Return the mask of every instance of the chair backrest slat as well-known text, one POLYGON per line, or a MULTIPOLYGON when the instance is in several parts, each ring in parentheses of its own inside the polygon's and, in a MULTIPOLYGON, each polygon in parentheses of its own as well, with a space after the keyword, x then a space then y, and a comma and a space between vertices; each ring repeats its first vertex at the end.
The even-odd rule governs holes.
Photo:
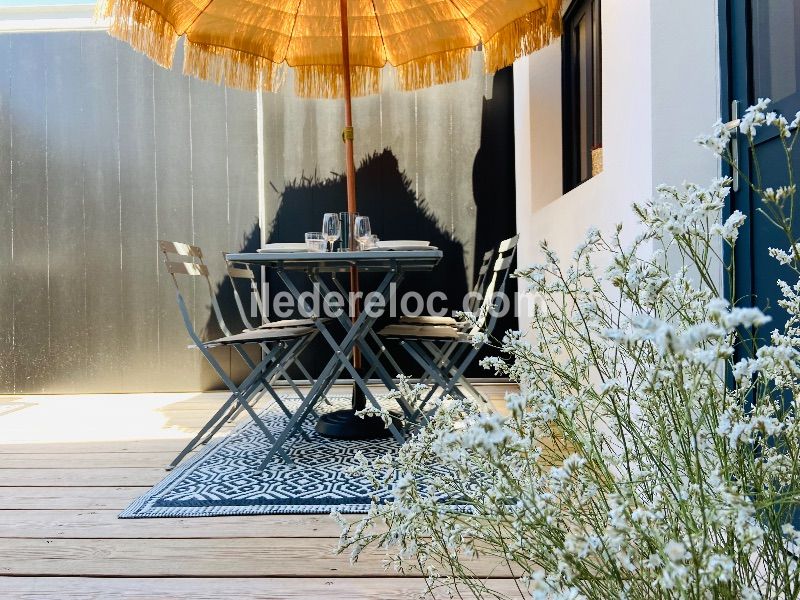
POLYGON ((486 326, 486 322, 493 305, 495 293, 497 292, 498 272, 493 271, 490 277, 487 278, 487 284, 485 288, 480 307, 479 307, 475 326, 472 328, 477 331, 482 331, 486 326))
POLYGON ((175 242, 163 240, 159 240, 159 246, 162 252, 166 254, 171 254, 184 257, 193 257, 203 259, 202 251, 199 247, 180 242, 175 242))
MULTIPOLYGON (((200 276, 205 279, 209 294, 211 306, 220 329, 225 336, 231 334, 225 323, 210 279, 208 267, 204 264, 202 250, 198 247, 187 243, 159 240, 159 247, 164 256, 164 262, 167 270, 171 275, 176 289, 179 305, 185 305, 176 275, 200 276)), ((190 335, 194 339, 198 337, 190 322, 184 320, 190 335)))
POLYGON ((516 248, 519 238, 519 233, 511 238, 508 239, 501 242, 498 248, 498 253, 504 253, 516 248))
POLYGON ((228 272, 229 276, 233 278, 253 280, 256 278, 252 270, 244 268, 241 268, 228 265, 228 272))
POLYGON ((195 276, 202 276, 209 277, 209 272, 207 266, 203 264, 182 262, 177 262, 166 260, 165 262, 168 272, 172 274, 183 274, 195 276))
POLYGON ((510 267, 515 255, 511 254, 504 257, 497 259, 494 264, 493 269, 494 272, 500 272, 510 267))
POLYGON ((235 303, 240 314, 240 318, 247 329, 254 328, 250 321, 241 296, 237 287, 236 279, 249 281, 251 299, 255 302, 257 310, 257 318, 263 321, 267 321, 266 313, 254 271, 250 268, 246 266, 236 266, 236 263, 232 262, 227 259, 227 255, 223 252, 223 259, 225 262, 233 291, 235 303))
POLYGON ((488 271, 492 259, 494 255, 494 249, 491 249, 484 253, 482 258, 481 265, 478 271, 479 275, 485 275, 488 271))
POLYGON ((480 332, 491 333, 496 323, 498 316, 495 309, 495 295, 503 293, 516 252, 519 234, 500 243, 497 250, 497 257, 492 266, 490 275, 485 276, 486 285, 483 294, 475 325, 471 329, 470 336, 480 332))
POLYGON ((495 250, 491 249, 484 253, 479 271, 472 292, 468 301, 468 307, 469 311, 474 313, 485 294, 486 277, 490 267, 492 258, 495 250))

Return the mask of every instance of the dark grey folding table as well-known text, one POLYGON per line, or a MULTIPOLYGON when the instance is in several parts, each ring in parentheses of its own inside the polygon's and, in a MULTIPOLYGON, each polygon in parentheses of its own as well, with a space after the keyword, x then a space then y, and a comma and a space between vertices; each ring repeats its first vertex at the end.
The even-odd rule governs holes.
MULTIPOLYGON (((379 407, 377 400, 368 388, 366 380, 351 363, 350 356, 356 346, 371 367, 370 372, 374 372, 388 389, 394 389, 396 384, 392 376, 381 362, 381 356, 387 359, 395 369, 399 369, 372 328, 375 322, 391 304, 398 286, 407 272, 431 271, 442 258, 441 250, 370 250, 366 251, 282 253, 278 252, 234 253, 226 255, 228 260, 271 268, 276 271, 288 290, 302 306, 305 313, 315 317, 325 316, 315 312, 313 303, 300 292, 288 276, 288 272, 303 272, 324 296, 336 291, 348 298, 347 294, 335 274, 349 272, 352 266, 360 272, 384 273, 379 285, 373 292, 383 299, 381 311, 374 303, 371 311, 363 310, 356 320, 352 322, 346 310, 335 318, 345 330, 345 337, 339 342, 331 333, 325 319, 314 318, 315 325, 331 348, 333 354, 301 404, 277 439, 259 468, 260 472, 290 436, 303 422, 314 406, 330 389, 343 371, 347 371, 366 399, 375 407, 379 407), (377 343, 378 353, 373 350, 370 341, 377 343)), ((394 423, 390 423, 389 430, 400 443, 404 440, 403 434, 394 423)), ((399 403, 407 418, 412 419, 415 412, 400 398, 399 403)), ((355 427, 360 421, 352 418, 352 412, 359 407, 355 405, 347 417, 355 427)))

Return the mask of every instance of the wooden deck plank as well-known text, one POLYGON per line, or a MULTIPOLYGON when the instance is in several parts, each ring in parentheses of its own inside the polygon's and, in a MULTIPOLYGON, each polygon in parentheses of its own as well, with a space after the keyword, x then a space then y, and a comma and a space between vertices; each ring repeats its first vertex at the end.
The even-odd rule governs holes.
POLYGON ((55 509, 88 510, 108 509, 121 511, 135 499, 147 491, 152 486, 138 487, 53 487, 0 487, 0 510, 37 509, 55 509))
MULTIPOLYGON (((311 577, 344 576, 380 577, 397 575, 384 567, 384 554, 377 551, 364 551, 355 565, 350 565, 347 555, 335 555, 336 540, 304 538, 282 538, 278 541, 269 538, 169 539, 58 539, 52 538, 32 539, 0 538, 0 575, 33 576, 144 577, 291 577, 301 574, 311 577)), ((469 564, 476 576, 502 578, 510 574, 496 559, 482 558, 469 564)))
MULTIPOLYGON (((211 600, 236 598, 240 600, 318 600, 334 598, 349 600, 416 600, 426 586, 420 579, 412 578, 223 578, 172 579, 168 578, 98 578, 60 577, 34 578, 0 577, 0 596, 22 600, 55 600, 120 598, 126 600, 150 600, 168 598, 180 598, 184 600, 211 600)), ((521 598, 512 580, 493 580, 490 584, 493 589, 512 598, 521 598)), ((436 598, 448 598, 447 593, 438 593, 436 598)), ((464 594, 463 598, 472 598, 470 594, 464 594)))
POLYGON ((301 537, 312 538, 338 538, 341 529, 330 515, 287 515, 231 516, 206 518, 144 519, 121 519, 117 517, 119 510, 0 510, 0 538, 85 538, 92 539, 137 538, 141 539, 160 538, 218 538, 222 537, 263 538, 301 537))
POLYGON ((188 433, 186 438, 166 438, 152 439, 99 441, 89 442, 45 442, 10 444, 0 444, 0 455, 19 454, 80 454, 137 453, 166 452, 175 455, 188 443, 190 437, 188 433))
POLYGON ((175 456, 177 452, 142 452, 132 453, 126 452, 98 453, 65 452, 63 453, 0 453, 0 469, 52 469, 125 468, 162 468, 169 463, 175 456))
POLYGON ((0 469, 0 487, 116 487, 125 486, 129 487, 152 486, 164 477, 168 473, 162 468, 147 467, 139 468, 85 468, 43 469, 39 468, 23 469, 0 469))

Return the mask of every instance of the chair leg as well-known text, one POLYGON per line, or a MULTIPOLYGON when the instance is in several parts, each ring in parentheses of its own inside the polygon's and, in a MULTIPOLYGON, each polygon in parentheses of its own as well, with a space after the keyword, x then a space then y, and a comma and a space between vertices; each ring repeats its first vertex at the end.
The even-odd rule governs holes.
POLYGON ((443 391, 444 395, 456 391, 456 385, 462 380, 464 373, 469 365, 470 365, 479 352, 481 348, 473 348, 467 355, 458 368, 454 370, 450 370, 449 373, 450 379, 443 391))
MULTIPOLYGON (((213 428, 209 431, 204 439, 199 443, 203 445, 207 444, 222 428, 229 419, 220 419, 213 428)), ((244 410, 243 402, 237 402, 233 407, 231 411, 234 415, 234 417, 244 410)), ((265 390, 256 391, 257 396, 250 402, 249 398, 245 401, 252 407, 256 405, 260 397, 264 392, 265 390)))
POLYGON ((228 399, 216 412, 206 424, 166 468, 167 471, 171 470, 189 453, 198 445, 205 434, 213 425, 225 422, 223 416, 228 409, 236 400, 236 395, 232 394, 228 399))
MULTIPOLYGON (((435 343, 431 342, 423 342, 422 344, 428 351, 433 359, 437 369, 442 372, 449 372, 453 367, 458 358, 459 352, 454 357, 454 352, 458 345, 456 342, 445 343, 442 348, 437 347, 435 343)), ((432 398, 439 386, 436 382, 430 384, 430 389, 423 400, 422 405, 427 404, 432 398)), ((424 374, 420 381, 422 383, 427 383, 430 379, 429 375, 424 374)))
MULTIPOLYGON (((250 404, 253 395, 259 392, 263 381, 269 379, 281 363, 280 359, 285 355, 287 346, 283 344, 277 344, 256 366, 248 357, 244 361, 254 365, 251 372, 240 386, 236 386, 206 348, 202 347, 200 349, 217 372, 222 380, 232 392, 231 396, 174 461, 169 468, 173 468, 185 456, 210 429, 207 439, 211 439, 215 433, 219 431, 226 422, 222 417, 230 407, 233 402, 237 402, 240 408, 246 411, 271 443, 275 444, 275 438, 255 412, 250 404)), ((291 460, 282 448, 274 449, 286 463, 291 464, 291 460)), ((234 345, 239 353, 248 356, 238 345, 234 345)))
MULTIPOLYGON (((286 417, 290 418, 292 417, 292 413, 288 408, 280 397, 275 391, 275 390, 269 387, 269 392, 275 402, 281 410, 285 415, 286 417)), ((310 439, 304 431, 300 428, 299 433, 305 441, 310 441, 310 439)), ((301 399, 302 402, 302 396, 301 399)))
MULTIPOLYGON (((242 406, 236 405, 230 412, 228 418, 226 419, 228 423, 232 423, 236 420, 243 410, 242 406)), ((260 390, 254 397, 251 404, 254 408, 263 396, 266 390, 260 390)))
MULTIPOLYGON (((240 400, 241 404, 245 411, 247 411, 251 418, 268 439, 270 443, 274 448, 277 441, 274 435, 269 430, 261 419, 251 406, 247 402, 246 400, 240 400)), ((287 464, 291 465, 294 463, 285 452, 282 447, 276 447, 276 453, 280 455, 287 464)))
POLYGON ((303 401, 278 437, 276 442, 270 449, 258 468, 258 474, 262 473, 277 451, 286 441, 291 436, 295 429, 301 427, 302 424, 320 391, 326 388, 332 379, 336 377, 338 373, 337 366, 338 361, 331 359, 303 401))
MULTIPOLYGON (((233 423, 243 410, 242 406, 238 404, 233 407, 226 418, 226 422, 233 423)), ((252 370, 256 368, 256 366, 249 357, 245 351, 238 346, 235 346, 238 353, 247 366, 252 370)), ((257 394, 251 402, 251 406, 255 407, 260 400, 266 390, 272 388, 269 386, 264 386, 266 388, 257 393, 257 394)), ((216 432, 216 430, 209 435, 200 443, 207 444, 216 432)), ((269 350, 266 346, 262 345, 262 347, 266 354, 270 354, 269 350)), ((273 378, 273 380, 278 377, 277 373, 273 378)))
MULTIPOLYGON (((261 381, 262 389, 256 392, 254 399, 248 404, 253 409, 265 392, 269 393, 287 417, 291 417, 291 413, 287 408, 280 397, 271 386, 271 382, 277 379, 282 375, 289 378, 285 371, 284 364, 289 363, 293 360, 295 350, 299 347, 303 340, 301 339, 291 345, 280 343, 271 351, 265 343, 260 344, 262 351, 268 356, 273 356, 275 352, 282 347, 286 349, 284 353, 279 359, 272 359, 275 368, 271 377, 261 377, 261 381)), ((256 369, 256 365, 247 353, 237 344, 235 348, 243 361, 252 371, 256 369)), ((238 405, 232 412, 229 418, 229 422, 236 418, 244 408, 242 405, 238 405)), ((302 430, 300 433, 306 441, 310 441, 307 436, 302 430)), ((299 393, 299 391, 294 385, 294 389, 299 393)), ((211 435, 206 439, 210 439, 211 435)))
MULTIPOLYGON (((309 341, 305 340, 294 345, 290 350, 285 363, 281 367, 279 374, 283 379, 292 389, 302 402, 305 398, 305 394, 303 394, 294 380, 288 373, 288 368, 293 364, 297 365, 302 374, 311 382, 312 380, 311 376, 302 364, 298 359, 299 355, 303 352, 308 345, 309 341)), ((316 418, 319 417, 312 407, 309 412, 316 418)), ((316 335, 310 337, 313 339, 316 335)))
MULTIPOLYGON (((425 342, 422 344, 431 354, 431 356, 441 356, 437 363, 441 371, 451 373, 455 370, 455 365, 463 356, 465 352, 465 347, 463 347, 457 352, 453 352, 457 344, 453 343, 441 350, 431 342, 425 342)), ((474 397, 476 401, 487 403, 487 401, 479 391, 462 375, 458 380, 457 384, 467 389, 474 397)))
MULTIPOLYGON (((413 341, 405 340, 400 344, 407 352, 431 377, 438 387, 442 388, 444 394, 451 391, 455 391, 457 395, 463 397, 463 394, 459 390, 452 390, 446 378, 446 376, 437 366, 434 359, 429 360, 421 348, 417 346, 413 341)), ((425 406, 429 400, 430 393, 416 409, 414 413, 415 418, 422 414, 425 406)))
MULTIPOLYGON (((278 364, 274 379, 283 378, 297 395, 302 403, 305 397, 287 371, 286 368, 294 362, 298 353, 304 349, 307 345, 303 340, 299 340, 298 342, 288 347, 286 353, 278 364)), ((282 398, 277 394, 268 381, 264 380, 263 384, 281 410, 288 418, 292 418, 292 413, 285 404, 282 398)), ((305 441, 310 441, 310 437, 300 427, 297 431, 305 441)), ((317 416, 312 409, 312 415, 317 416)))

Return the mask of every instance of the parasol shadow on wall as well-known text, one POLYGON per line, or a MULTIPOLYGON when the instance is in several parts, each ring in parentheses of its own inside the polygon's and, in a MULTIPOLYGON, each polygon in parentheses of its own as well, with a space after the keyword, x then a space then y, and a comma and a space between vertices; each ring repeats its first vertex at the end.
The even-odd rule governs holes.
MULTIPOLYGON (((410 237, 428 241, 443 251, 444 257, 433 273, 409 273, 398 289, 398 300, 408 291, 418 292, 425 299, 434 291, 443 291, 447 298, 441 305, 448 309, 460 308, 460 301, 468 291, 463 247, 437 219, 424 200, 417 197, 408 176, 400 170, 398 160, 388 148, 365 158, 357 168, 357 191, 360 213, 370 216, 374 233, 382 239, 405 239, 410 237), (458 299, 459 304, 451 306, 454 299, 458 299)), ((325 177, 315 174, 300 177, 286 184, 280 195, 280 204, 267 237, 268 242, 303 239, 304 232, 320 230, 321 215, 326 212, 341 212, 346 205, 346 183, 343 175, 332 173, 325 177)), ((323 340, 317 340, 304 355, 303 362, 314 373, 318 373, 329 357, 329 349, 323 340)), ((364 273, 361 277, 361 289, 366 293, 376 288, 380 279, 379 275, 364 273)), ((268 273, 269 296, 273 297, 286 289, 277 275, 268 273)), ((294 284, 303 292, 312 288, 303 274, 289 274, 294 284)), ((406 373, 413 374, 417 369, 399 352, 393 352, 406 373)), ((339 280, 347 288, 347 278, 345 273, 339 280)), ((389 319, 387 315, 378 322, 377 328, 389 319)), ((409 302, 409 310, 414 310, 417 303, 409 302)))
MULTIPOLYGON (((476 210, 474 268, 478 269, 483 255, 488 249, 496 248, 499 242, 517 234, 516 217, 516 193, 513 96, 513 70, 507 67, 494 74, 491 98, 484 98, 481 121, 480 145, 473 164, 473 193, 476 210)), ((519 327, 518 320, 513 310, 499 319, 495 327, 494 335, 501 339, 504 332, 519 327)), ((477 362, 482 358, 495 353, 494 349, 484 347, 467 375, 484 377, 492 375, 479 367, 477 362)), ((508 278, 504 292, 512 299, 516 297, 517 283, 516 278, 508 278)))

